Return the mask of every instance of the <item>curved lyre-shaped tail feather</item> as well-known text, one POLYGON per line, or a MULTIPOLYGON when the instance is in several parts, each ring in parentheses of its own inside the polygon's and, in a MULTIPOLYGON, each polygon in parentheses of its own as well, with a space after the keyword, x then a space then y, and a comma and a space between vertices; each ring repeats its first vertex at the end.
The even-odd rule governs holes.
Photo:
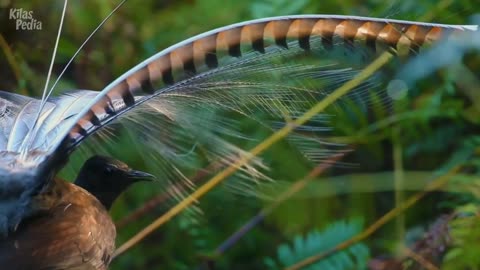
POLYGON ((380 19, 345 16, 309 15, 268 18, 236 24, 211 31, 197 36, 175 45, 151 57, 120 77, 108 86, 76 117, 74 125, 67 133, 71 144, 76 145, 87 136, 125 111, 161 93, 172 85, 181 83, 189 78, 219 67, 219 57, 228 56, 242 59, 242 47, 247 46, 246 50, 252 50, 264 54, 266 48, 273 45, 288 49, 288 40, 294 39, 298 41, 298 46, 304 50, 311 50, 310 40, 315 37, 320 37, 322 46, 328 49, 334 46, 335 39, 339 38, 344 41, 345 46, 353 46, 354 42, 359 42, 367 48, 373 51, 381 51, 390 47, 402 55, 417 52, 422 45, 437 40, 453 31, 475 30, 477 26, 458 26, 380 19))
MULTIPOLYGON (((150 148, 143 154, 154 160, 154 167, 159 168, 164 179, 173 181, 184 178, 182 169, 196 163, 191 160, 196 146, 202 147, 212 161, 230 165, 240 155, 249 154, 218 137, 223 135, 240 137, 246 136, 235 127, 242 123, 227 117, 232 111, 256 120, 274 130, 282 126, 284 122, 298 117, 332 90, 354 77, 356 73, 383 51, 389 50, 404 58, 414 55, 424 46, 456 32, 474 30, 476 26, 456 26, 356 17, 317 15, 305 15, 261 19, 228 26, 199 35, 177 44, 147 59, 109 85, 75 117, 68 132, 66 139, 67 148, 72 149, 89 135, 103 130, 104 126, 113 120, 127 121, 128 130, 138 130, 132 137, 140 138, 139 147, 150 148), (183 129, 182 133, 169 134, 174 130, 183 129), (204 115, 207 111, 217 116, 213 117, 204 115), (263 113, 274 117, 257 116, 263 113), (159 119, 158 114, 169 120, 159 119)), ((319 129, 326 130, 330 127, 330 115, 318 115, 305 126, 299 128, 288 138, 305 157, 316 162, 324 160, 335 151, 343 151, 344 147, 327 141, 324 134, 318 135, 319 129)), ((371 78, 358 87, 351 95, 356 104, 376 102, 368 92, 382 92, 383 78, 371 78)), ((264 177, 257 169, 261 163, 257 161, 254 165, 242 168, 247 181, 264 177)), ((231 181, 231 186, 244 194, 248 192, 248 184, 231 181)), ((182 197, 188 194, 179 189, 173 196, 182 197)), ((185 189, 192 188, 192 184, 187 181, 183 185, 185 189)), ((389 99, 380 93, 376 99, 389 99)), ((335 121, 339 119, 338 114, 334 112, 335 121)))

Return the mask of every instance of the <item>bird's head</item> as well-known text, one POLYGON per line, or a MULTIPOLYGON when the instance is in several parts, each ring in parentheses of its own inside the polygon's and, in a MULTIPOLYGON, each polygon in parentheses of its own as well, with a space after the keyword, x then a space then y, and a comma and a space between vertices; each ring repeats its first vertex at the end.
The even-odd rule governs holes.
POLYGON ((144 172, 131 169, 128 165, 118 160, 109 157, 101 156, 93 156, 84 163, 74 183, 83 188, 93 195, 108 209, 109 209, 117 197, 132 184, 139 181, 150 180, 154 179, 153 175, 144 172))

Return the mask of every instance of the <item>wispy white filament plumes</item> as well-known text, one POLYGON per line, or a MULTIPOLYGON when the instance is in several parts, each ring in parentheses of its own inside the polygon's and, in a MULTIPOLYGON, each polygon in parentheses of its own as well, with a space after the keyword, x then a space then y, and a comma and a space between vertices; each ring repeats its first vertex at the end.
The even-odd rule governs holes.
POLYGON ((58 44, 60 38, 67 7, 68 1, 69 0, 65 0, 60 21, 56 39, 48 72, 47 77, 42 95, 41 102, 37 114, 36 118, 34 120, 32 128, 27 133, 23 142, 19 149, 20 155, 20 159, 25 159, 32 141, 35 134, 36 129, 38 121, 41 115, 47 100, 47 91, 56 55, 58 44))

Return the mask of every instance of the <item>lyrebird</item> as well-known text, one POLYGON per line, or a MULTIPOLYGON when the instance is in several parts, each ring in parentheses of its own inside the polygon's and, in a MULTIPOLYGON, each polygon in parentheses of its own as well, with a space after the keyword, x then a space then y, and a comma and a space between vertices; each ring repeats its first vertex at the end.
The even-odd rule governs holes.
MULTIPOLYGON (((105 157, 94 157, 86 162, 76 181, 78 187, 55 178, 56 174, 66 163, 71 152, 90 135, 104 131, 108 125, 123 122, 143 134, 138 139, 152 148, 152 155, 165 164, 175 164, 182 161, 177 154, 179 146, 174 144, 176 139, 166 135, 170 127, 179 126, 184 131, 175 135, 195 141, 195 145, 204 145, 211 157, 228 164, 246 153, 224 140, 221 135, 238 135, 236 131, 223 126, 226 122, 224 111, 245 115, 268 126, 284 120, 286 115, 295 119, 315 103, 326 97, 333 88, 346 82, 357 74, 361 67, 385 51, 404 57, 414 55, 425 45, 456 32, 474 30, 476 26, 457 26, 393 20, 329 15, 297 15, 262 19, 231 25, 198 35, 168 48, 151 57, 130 70, 100 91, 75 90, 56 97, 41 100, 6 92, 0 92, 0 231, 6 239, 0 245, 0 263, 15 269, 106 269, 110 262, 115 240, 115 229, 106 211, 118 194, 139 177, 149 177, 145 174, 132 170, 122 163, 105 157), (27 240, 35 237, 43 241, 42 252, 27 240), (147 114, 155 125, 143 125, 138 119, 147 114), (49 234, 42 226, 55 226, 56 235, 49 234), (83 225, 72 230, 72 224, 84 219, 83 225), (309 59, 308 63, 302 62, 305 57, 309 59), (259 111, 265 118, 257 117, 259 111)), ((374 78, 365 82, 353 91, 379 91, 374 78)), ((256 172, 252 165, 244 165, 253 167, 244 170, 247 174, 256 172)))

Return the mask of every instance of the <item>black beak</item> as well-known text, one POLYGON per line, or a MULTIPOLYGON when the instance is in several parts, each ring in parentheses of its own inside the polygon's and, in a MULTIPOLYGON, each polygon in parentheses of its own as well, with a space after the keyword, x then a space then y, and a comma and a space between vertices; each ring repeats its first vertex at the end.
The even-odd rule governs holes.
POLYGON ((128 173, 129 178, 136 179, 134 180, 141 181, 151 181, 155 179, 155 176, 151 174, 141 171, 134 170, 130 170, 128 173))

